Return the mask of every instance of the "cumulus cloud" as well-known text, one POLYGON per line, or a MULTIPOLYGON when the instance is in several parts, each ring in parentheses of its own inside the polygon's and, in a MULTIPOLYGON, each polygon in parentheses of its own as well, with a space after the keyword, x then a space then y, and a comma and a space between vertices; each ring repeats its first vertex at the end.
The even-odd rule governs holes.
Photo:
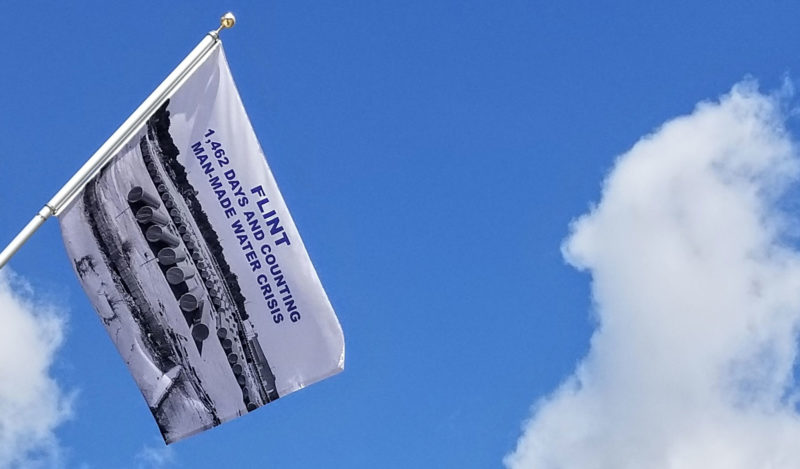
POLYGON ((514 451, 504 459, 509 468, 559 469, 692 468, 715 469, 800 468, 800 418, 797 411, 799 396, 794 374, 800 318, 800 254, 796 247, 796 214, 784 212, 786 191, 796 190, 800 165, 798 149, 786 129, 785 97, 761 94, 753 82, 740 83, 718 101, 700 103, 691 114, 668 122, 620 156, 605 182, 600 203, 574 222, 561 250, 568 263, 590 274, 596 324, 588 354, 569 378, 557 390, 536 404, 514 451))
POLYGON ((57 350, 62 342, 65 324, 63 317, 54 306, 34 301, 31 287, 21 278, 4 269, 0 273, 0 316, 2 323, 0 330, 0 467, 53 467, 61 465, 60 446, 55 433, 56 428, 70 416, 71 396, 62 389, 51 374, 51 367, 57 350))

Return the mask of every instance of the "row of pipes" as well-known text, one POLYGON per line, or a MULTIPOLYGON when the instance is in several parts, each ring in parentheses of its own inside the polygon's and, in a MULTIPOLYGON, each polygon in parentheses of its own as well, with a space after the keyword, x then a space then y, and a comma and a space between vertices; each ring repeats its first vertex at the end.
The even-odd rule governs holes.
MULTIPOLYGON (((191 330, 191 334, 199 350, 202 354, 202 342, 209 337, 209 327, 202 322, 204 304, 203 289, 207 291, 210 300, 214 307, 219 308, 222 304, 222 290, 215 281, 211 267, 201 252, 200 247, 189 232, 189 228, 167 187, 161 178, 155 162, 146 157, 146 165, 158 192, 158 196, 149 193, 141 186, 133 186, 129 192, 127 199, 151 249, 156 256, 161 269, 177 300, 180 308, 191 330), (192 262, 187 262, 190 256, 192 262), (162 204, 165 210, 161 210, 162 204)), ((258 406, 252 401, 247 385, 244 366, 240 362, 240 356, 234 349, 234 344, 238 344, 238 338, 226 328, 217 324, 217 337, 227 356, 227 360, 242 392, 242 397, 249 412, 258 406)))

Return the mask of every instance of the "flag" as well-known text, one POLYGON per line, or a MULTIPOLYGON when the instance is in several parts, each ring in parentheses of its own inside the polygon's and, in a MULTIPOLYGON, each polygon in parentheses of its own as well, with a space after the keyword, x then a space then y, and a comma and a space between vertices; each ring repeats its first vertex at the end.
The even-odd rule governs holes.
POLYGON ((278 398, 341 371, 344 365, 344 340, 341 328, 268 166, 233 81, 221 44, 212 52, 111 160, 58 215, 66 250, 83 287, 139 387, 167 443, 174 442, 247 413, 278 398))

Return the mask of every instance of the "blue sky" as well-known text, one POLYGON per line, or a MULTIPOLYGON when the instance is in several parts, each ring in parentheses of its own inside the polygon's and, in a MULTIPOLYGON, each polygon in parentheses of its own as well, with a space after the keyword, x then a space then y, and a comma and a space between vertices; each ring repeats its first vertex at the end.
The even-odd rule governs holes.
MULTIPOLYGON (((589 274, 604 271, 594 250, 578 246, 566 263, 561 250, 572 221, 600 202, 603 183, 620 155, 671 118, 692 113, 697 102, 717 99, 749 76, 768 94, 797 76, 800 6, 780 0, 768 2, 675 2, 651 5, 641 2, 390 2, 141 2, 137 4, 21 2, 7 5, 0 59, 2 72, 0 239, 9 241, 217 21, 224 11, 234 11, 239 24, 222 34, 227 57, 252 123, 343 328, 347 347, 346 371, 232 422, 165 449, 141 395, 84 295, 67 260, 55 220, 47 223, 9 264, 34 287, 36 300, 54 306, 67 325, 49 373, 71 400, 71 417, 53 427, 63 467, 150 467, 153 453, 168 467, 499 467, 516 446, 534 403, 552 394, 589 352, 592 333, 605 316, 593 305, 589 274)), ((798 123, 790 111, 778 110, 790 132, 798 123)), ((752 90, 742 93, 758 102, 773 99, 752 90)), ((779 98, 777 108, 796 106, 796 98, 779 98)))

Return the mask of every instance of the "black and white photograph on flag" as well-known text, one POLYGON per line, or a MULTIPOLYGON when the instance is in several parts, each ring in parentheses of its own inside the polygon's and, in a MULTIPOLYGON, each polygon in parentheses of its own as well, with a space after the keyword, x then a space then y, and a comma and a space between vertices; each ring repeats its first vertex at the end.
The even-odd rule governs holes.
POLYGON ((167 443, 174 442, 239 416, 344 369, 344 341, 341 327, 270 171, 236 89, 220 45, 210 55, 97 176, 58 214, 66 250, 82 285, 138 385, 167 443))

